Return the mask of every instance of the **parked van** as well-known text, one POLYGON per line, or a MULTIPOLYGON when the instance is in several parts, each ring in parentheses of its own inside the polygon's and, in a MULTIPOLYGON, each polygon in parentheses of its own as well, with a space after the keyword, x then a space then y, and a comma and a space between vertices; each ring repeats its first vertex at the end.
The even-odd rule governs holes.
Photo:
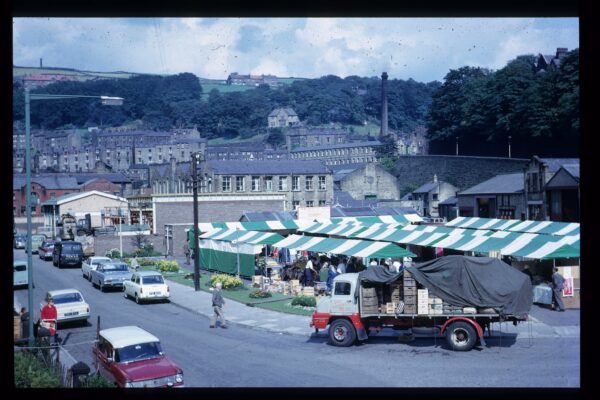
POLYGON ((83 249, 81 243, 73 241, 60 241, 55 243, 52 257, 53 265, 60 268, 63 266, 76 266, 77 268, 81 268, 84 256, 83 249))
POLYGON ((28 277, 27 262, 22 260, 13 260, 13 287, 28 286, 28 277))

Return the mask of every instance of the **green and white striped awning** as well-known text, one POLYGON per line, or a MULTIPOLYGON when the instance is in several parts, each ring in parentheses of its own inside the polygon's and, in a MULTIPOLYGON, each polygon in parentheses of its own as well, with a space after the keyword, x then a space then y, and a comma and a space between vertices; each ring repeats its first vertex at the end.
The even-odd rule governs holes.
POLYGON ((217 229, 244 230, 267 231, 296 229, 314 224, 314 221, 290 220, 284 221, 262 221, 240 222, 223 222, 203 223, 199 223, 199 232, 209 232, 217 229))
POLYGON ((580 223, 575 223, 555 222, 549 221, 513 220, 482 218, 474 217, 458 217, 446 224, 447 227, 477 229, 495 230, 554 235, 560 236, 569 235, 575 235, 580 233, 580 223))
POLYGON ((272 244, 281 240, 285 237, 276 233, 240 230, 218 229, 216 230, 210 231, 199 236, 200 239, 208 239, 233 242, 256 244, 272 244))
MULTIPOLYGON (((331 223, 346 223, 350 222, 359 223, 365 223, 369 224, 380 223, 387 224, 394 223, 398 223, 409 224, 415 222, 423 222, 423 219, 419 215, 415 214, 403 214, 399 215, 385 215, 375 216, 353 217, 337 217, 331 218, 331 223)), ((319 221, 320 222, 329 222, 327 221, 319 221)))
POLYGON ((492 231, 482 231, 463 229, 454 229, 445 227, 418 225, 409 225, 402 228, 393 228, 373 226, 369 227, 364 230, 358 232, 351 236, 357 238, 395 242, 427 246, 440 239, 446 236, 453 235, 476 236, 484 236, 493 233, 492 231))
POLYGON ((326 253, 339 254, 358 257, 381 258, 416 257, 414 253, 392 243, 382 242, 377 242, 353 239, 339 239, 297 235, 291 235, 272 245, 279 248, 287 248, 295 250, 303 250, 326 253))

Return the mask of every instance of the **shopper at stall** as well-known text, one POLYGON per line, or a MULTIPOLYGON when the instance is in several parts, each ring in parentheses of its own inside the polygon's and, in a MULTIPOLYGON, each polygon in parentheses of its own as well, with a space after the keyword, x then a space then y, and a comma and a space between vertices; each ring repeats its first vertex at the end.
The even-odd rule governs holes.
POLYGON ((327 278, 327 282, 326 284, 328 292, 331 292, 333 281, 334 279, 337 275, 337 271, 335 266, 333 265, 332 264, 329 268, 327 278))
POLYGON ((352 273, 356 272, 356 261, 355 257, 351 256, 346 266, 346 272, 348 273, 352 273))
POLYGON ((184 243, 183 248, 186 259, 186 265, 189 265, 190 263, 190 249, 188 241, 186 240, 184 243))
POLYGON ((554 310, 558 311, 563 312, 565 311, 565 307, 561 297, 561 292, 564 287, 564 279, 562 275, 558 272, 558 268, 554 266, 554 271, 552 275, 552 284, 553 302, 552 306, 554 310))
POLYGON ((305 266, 303 279, 304 277, 304 286, 313 286, 314 284, 314 276, 316 275, 316 271, 315 271, 313 266, 314 258, 313 260, 309 259, 305 266))
POLYGON ((40 326, 48 330, 52 339, 51 343, 57 343, 56 331, 57 315, 57 310, 52 297, 48 296, 46 300, 47 304, 43 306, 41 310, 40 321, 40 326))
POLYGON ((341 257, 339 262, 337 266, 337 272, 338 274, 342 274, 347 272, 346 261, 347 260, 343 257, 341 257))
POLYGON ((219 320, 221 328, 227 328, 223 310, 225 303, 221 293, 222 286, 222 282, 217 282, 213 291, 212 300, 212 305, 214 313, 211 319, 210 324, 210 328, 215 328, 217 320, 219 320))

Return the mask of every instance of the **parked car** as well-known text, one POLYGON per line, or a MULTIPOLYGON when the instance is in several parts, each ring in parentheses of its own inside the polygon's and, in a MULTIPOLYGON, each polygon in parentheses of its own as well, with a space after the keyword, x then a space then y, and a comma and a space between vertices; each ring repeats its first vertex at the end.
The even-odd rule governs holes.
POLYGON ((73 266, 81 267, 82 265, 84 255, 83 254, 83 249, 81 243, 73 241, 57 241, 54 245, 53 253, 52 257, 53 265, 61 268, 66 265, 73 266))
POLYGON ((26 245, 27 237, 25 234, 18 234, 14 237, 13 246, 16 249, 25 249, 26 245))
MULTIPOLYGON (((47 292, 46 297, 51 296, 57 309, 57 324, 74 321, 80 321, 85 327, 90 316, 90 305, 85 301, 81 292, 76 289, 71 288, 69 289, 55 290, 47 292)), ((40 311, 45 304, 46 303, 40 303, 40 311)))
POLYGON ((138 304, 143 301, 156 300, 164 300, 169 298, 170 294, 169 288, 160 272, 150 271, 139 271, 133 273, 131 279, 124 282, 124 287, 125 297, 129 298, 130 297, 135 299, 138 304))
POLYGON ((38 249, 41 245, 47 238, 44 234, 33 234, 31 237, 32 254, 36 254, 38 251, 38 249))
POLYGON ((19 287, 23 286, 28 285, 28 277, 27 262, 23 260, 13 260, 13 287, 19 287))
POLYGON ((97 266, 102 263, 110 262, 113 260, 108 257, 94 256, 90 257, 83 262, 81 268, 83 277, 91 282, 91 271, 96 270, 97 266))
POLYGON ((52 259, 54 245, 56 241, 51 239, 47 239, 42 242, 38 249, 38 254, 40 259, 45 259, 43 260, 52 259))
POLYGON ((122 290, 124 281, 131 279, 132 273, 130 272, 127 264, 120 261, 113 261, 111 262, 99 264, 95 270, 91 271, 91 278, 90 280, 93 286, 98 287, 102 292, 107 288, 117 288, 122 290))
POLYGON ((126 326, 100 330, 96 341, 92 348, 94 366, 101 375, 119 387, 133 388, 152 387, 184 387, 183 370, 164 354, 159 339, 148 332, 136 326, 126 326))

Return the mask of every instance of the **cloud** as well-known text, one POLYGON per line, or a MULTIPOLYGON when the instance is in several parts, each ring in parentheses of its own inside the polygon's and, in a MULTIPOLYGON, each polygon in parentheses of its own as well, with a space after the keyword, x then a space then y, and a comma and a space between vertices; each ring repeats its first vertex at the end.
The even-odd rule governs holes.
POLYGON ((556 47, 579 48, 577 18, 307 18, 14 18, 13 23, 13 64, 24 66, 37 66, 41 57, 45 65, 101 71, 124 71, 148 73, 171 73, 191 72, 203 78, 225 79, 230 72, 284 75, 312 78, 330 74, 338 75, 379 76, 385 69, 392 79, 413 79, 420 81, 442 80, 449 70, 468 65, 498 69, 520 54, 554 54, 556 47))

